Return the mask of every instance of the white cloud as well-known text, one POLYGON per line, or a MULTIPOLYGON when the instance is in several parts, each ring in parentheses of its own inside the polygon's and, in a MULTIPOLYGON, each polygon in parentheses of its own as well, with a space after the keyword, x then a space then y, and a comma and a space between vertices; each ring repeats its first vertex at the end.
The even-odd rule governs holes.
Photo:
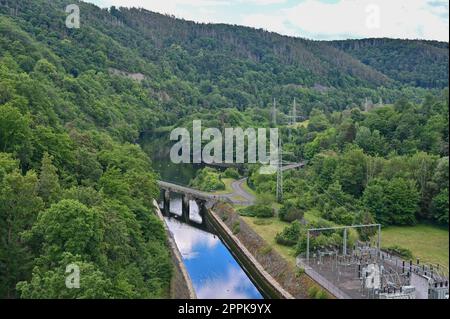
POLYGON ((449 41, 448 20, 449 2, 444 0, 341 0, 334 3, 321 0, 300 0, 296 3, 286 0, 139 0, 89 0, 105 6, 113 5, 142 7, 153 11, 172 14, 178 17, 201 22, 209 22, 238 24, 265 29, 287 35, 307 37, 317 39, 329 39, 377 37, 437 39, 437 40, 449 41), (372 27, 368 27, 367 20, 373 17, 379 7, 379 28, 372 28, 374 19, 370 20, 372 27), (253 12, 248 15, 243 12, 253 12))
POLYGON ((299 35, 319 39, 358 37, 373 37, 412 38, 438 39, 448 41, 449 37, 448 26, 448 19, 443 19, 441 15, 445 9, 441 7, 432 7, 423 0, 357 0, 343 0, 335 4, 329 4, 312 0, 307 0, 291 8, 282 9, 277 12, 262 14, 254 14, 246 16, 243 20, 243 24, 259 28, 263 28, 288 35, 299 35), (380 26, 375 29, 369 22, 371 17, 376 16, 378 10, 380 26))
POLYGON ((182 223, 174 219, 166 219, 166 223, 169 229, 173 234, 178 248, 184 259, 194 259, 199 255, 197 250, 201 246, 207 247, 211 249, 220 243, 220 240, 216 237, 210 234, 203 231, 182 223))
POLYGON ((252 288, 252 284, 243 271, 237 268, 233 267, 229 267, 226 274, 222 277, 215 278, 211 278, 201 284, 197 291, 197 294, 200 299, 247 299, 251 297, 245 291, 252 288))

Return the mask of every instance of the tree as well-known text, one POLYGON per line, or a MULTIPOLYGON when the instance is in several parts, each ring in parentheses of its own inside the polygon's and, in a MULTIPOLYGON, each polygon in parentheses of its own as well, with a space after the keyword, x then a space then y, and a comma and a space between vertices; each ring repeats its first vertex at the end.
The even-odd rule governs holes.
POLYGON ((433 216, 435 220, 442 224, 448 225, 449 223, 449 190, 447 189, 443 189, 438 195, 433 198, 432 203, 432 208, 433 216))
POLYGON ((13 171, 18 168, 18 161, 14 159, 12 155, 8 153, 1 153, 0 151, 0 182, 2 181, 5 176, 13 171))
POLYGON ((375 179, 370 182, 364 192, 362 199, 364 205, 373 215, 378 222, 384 225, 389 225, 392 220, 391 212, 388 211, 386 204, 385 189, 387 189, 388 181, 383 179, 375 179))
POLYGON ((324 111, 322 111, 318 109, 313 109, 311 112, 309 121, 308 130, 312 132, 318 132, 323 131, 329 128, 330 124, 327 118, 323 112, 324 111))
POLYGON ((53 203, 57 202, 60 196, 61 188, 59 182, 59 178, 57 173, 57 169, 52 163, 53 157, 48 154, 49 153, 45 153, 42 159, 41 168, 38 185, 38 192, 39 196, 43 199, 47 206, 49 206, 53 203))
POLYGON ((417 213, 420 196, 416 185, 414 181, 399 178, 391 180, 388 187, 388 205, 393 213, 393 223, 399 225, 412 225, 416 223, 416 219, 415 214, 417 213))
POLYGON ((385 225, 393 224, 400 225, 412 225, 416 223, 416 214, 418 210, 418 204, 420 199, 420 195, 414 182, 414 181, 401 178, 395 178, 389 181, 381 179, 376 179, 371 182, 366 189, 363 196, 363 202, 365 206, 375 217, 377 221, 385 225))
POLYGON ((355 143, 364 150, 367 154, 374 155, 385 155, 387 150, 387 144, 384 138, 383 138, 378 130, 374 130, 372 133, 369 128, 362 126, 357 128, 355 143))
POLYGON ((20 153, 24 152, 28 142, 31 134, 29 124, 30 126, 30 118, 21 114, 18 109, 7 104, 3 105, 0 105, 0 151, 5 152, 20 153))
POLYGON ((431 219, 430 206, 432 199, 434 191, 434 186, 432 182, 432 178, 438 161, 438 156, 430 155, 424 152, 418 152, 412 156, 409 160, 411 174, 415 181, 418 187, 420 195, 420 208, 419 215, 423 218, 431 219))
POLYGON ((279 211, 278 217, 283 221, 290 222, 292 222, 296 220, 302 220, 304 215, 304 209, 303 205, 298 201, 300 200, 291 199, 287 199, 283 204, 279 211))
POLYGON ((28 299, 104 299, 113 297, 114 287, 110 279, 92 263, 84 261, 80 256, 75 256, 70 253, 64 253, 60 261, 53 267, 49 268, 40 266, 33 269, 31 280, 28 282, 24 281, 17 283, 17 289, 21 298, 28 299), (66 281, 70 273, 66 273, 66 270, 69 265, 73 265, 77 267, 80 275, 79 280, 79 288, 73 289, 69 289, 66 285, 66 281))
POLYGON ((359 197, 363 192, 367 177, 367 170, 366 163, 367 159, 362 150, 358 148, 348 148, 339 158, 334 177, 338 180, 341 185, 344 191, 357 197, 359 197))
POLYGON ((0 183, 0 296, 7 298, 12 298, 16 296, 15 287, 16 283, 29 277, 31 269, 31 261, 32 255, 30 250, 24 242, 20 233, 30 229, 36 219, 38 213, 43 207, 43 202, 36 192, 38 180, 36 174, 31 170, 23 177, 16 169, 14 171, 6 175, 0 183))
POLYGON ((103 258, 101 243, 104 237, 103 217, 102 213, 73 200, 64 200, 54 205, 39 214, 36 222, 26 236, 28 241, 44 259, 55 262, 59 262, 59 257, 65 252, 81 256, 84 260, 97 262, 102 266, 103 258))

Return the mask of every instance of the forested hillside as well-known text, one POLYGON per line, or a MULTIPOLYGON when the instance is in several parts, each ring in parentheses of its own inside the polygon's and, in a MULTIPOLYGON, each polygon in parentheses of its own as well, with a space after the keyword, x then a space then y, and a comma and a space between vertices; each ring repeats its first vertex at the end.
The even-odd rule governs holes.
MULTIPOLYGON (((168 296, 171 268, 163 227, 153 214, 152 201, 159 193, 149 157, 137 143, 141 134, 163 127, 192 122, 193 118, 202 118, 212 126, 268 126, 270 119, 269 106, 276 97, 282 120, 296 97, 299 115, 309 119, 309 125, 290 126, 291 134, 283 127, 286 148, 298 157, 310 159, 313 167, 303 174, 290 176, 285 186, 288 200, 306 192, 303 209, 322 209, 324 218, 338 222, 356 220, 367 207, 371 216, 385 223, 409 224, 423 218, 448 225, 448 181, 444 182, 448 161, 448 91, 441 92, 448 83, 448 44, 390 40, 369 42, 367 46, 357 42, 327 43, 287 37, 264 31, 235 26, 198 24, 138 9, 103 9, 81 2, 81 29, 67 29, 65 7, 75 0, 2 0, 0 4, 0 298, 94 298, 159 298, 168 296), (77 263, 83 270, 86 285, 70 291, 64 287, 65 269, 69 263, 77 263), (324 195, 327 190, 353 207, 347 212, 337 211, 337 205, 324 195), (386 189, 401 189, 400 198, 389 198, 386 189), (392 55, 401 59, 396 64, 390 59, 392 55)), ((274 179, 259 175, 250 169, 251 179, 258 193, 274 193, 274 179)))
MULTIPOLYGON (((30 21, 15 17, 0 15, 0 298, 154 298, 167 297, 172 266, 166 246, 166 235, 160 222, 153 214, 152 199, 159 195, 148 157, 134 142, 142 130, 150 128, 157 122, 158 106, 142 86, 132 80, 102 72, 106 58, 82 48, 70 52, 71 43, 77 42, 76 36, 63 39, 54 46, 54 37, 58 30, 54 25, 63 25, 64 15, 56 4, 47 9, 37 1, 23 1, 23 5, 37 6, 46 15, 24 14, 30 21), (65 289, 66 267, 73 263, 78 264, 83 275, 80 289, 65 289), (43 17, 53 22, 45 27, 43 17)), ((101 46, 102 36, 97 32, 90 41, 101 46)), ((113 40, 108 38, 103 43, 114 50, 113 40)))
POLYGON ((394 79, 406 85, 423 87, 428 88, 442 87, 443 88, 448 86, 448 63, 449 47, 447 43, 432 41, 420 41, 385 39, 365 39, 359 40, 336 41, 332 43, 335 47, 344 51, 356 58, 365 64, 394 79))

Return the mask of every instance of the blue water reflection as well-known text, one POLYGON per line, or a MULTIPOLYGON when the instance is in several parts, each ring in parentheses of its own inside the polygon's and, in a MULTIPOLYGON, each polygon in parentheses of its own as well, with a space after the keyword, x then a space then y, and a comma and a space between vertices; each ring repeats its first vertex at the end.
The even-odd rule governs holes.
POLYGON ((174 237, 194 286, 198 298, 203 299, 262 299, 262 296, 236 261, 231 254, 219 239, 215 235, 198 229, 172 218, 167 218, 166 222, 174 237))

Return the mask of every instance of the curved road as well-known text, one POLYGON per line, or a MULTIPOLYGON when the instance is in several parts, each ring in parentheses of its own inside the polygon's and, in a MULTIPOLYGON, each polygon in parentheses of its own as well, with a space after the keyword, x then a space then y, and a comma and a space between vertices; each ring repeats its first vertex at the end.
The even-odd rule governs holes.
POLYGON ((243 178, 243 179, 235 181, 231 184, 232 190, 233 188, 233 193, 224 195, 228 198, 235 204, 237 205, 248 206, 253 205, 256 199, 254 195, 249 193, 244 187, 244 185, 247 181, 247 178, 243 178))

